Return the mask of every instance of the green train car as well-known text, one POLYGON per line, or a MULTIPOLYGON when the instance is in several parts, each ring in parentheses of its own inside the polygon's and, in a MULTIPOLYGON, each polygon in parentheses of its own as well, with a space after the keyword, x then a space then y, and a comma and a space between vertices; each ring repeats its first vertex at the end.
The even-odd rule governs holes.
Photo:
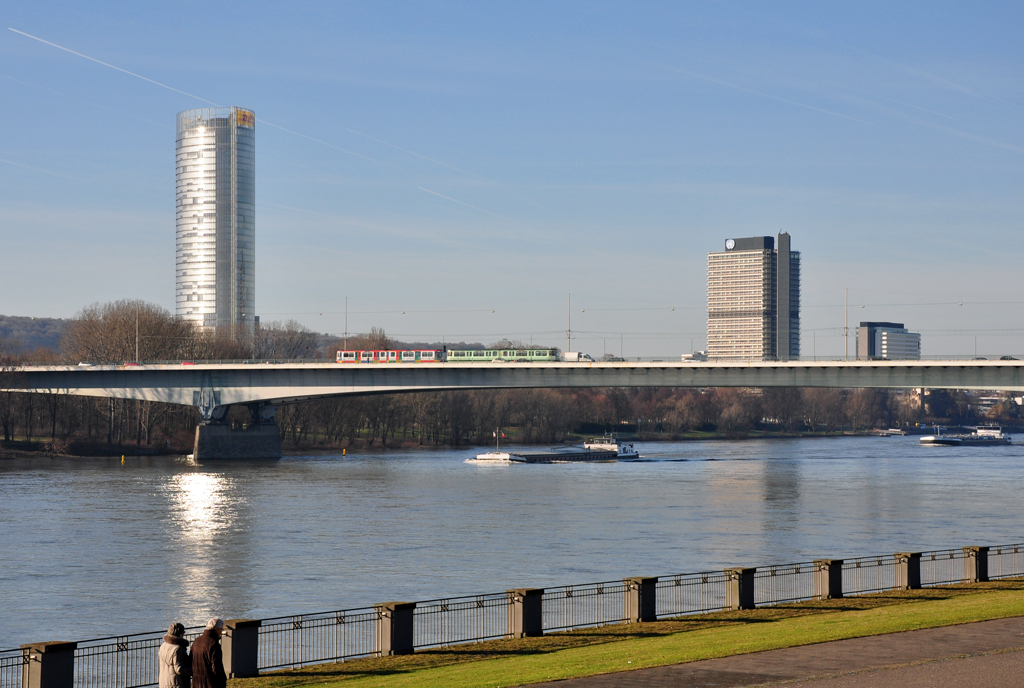
POLYGON ((532 362, 559 361, 558 349, 521 349, 517 350, 507 349, 501 349, 489 350, 447 350, 447 362, 457 363, 462 362, 489 362, 496 361, 519 362, 532 362))

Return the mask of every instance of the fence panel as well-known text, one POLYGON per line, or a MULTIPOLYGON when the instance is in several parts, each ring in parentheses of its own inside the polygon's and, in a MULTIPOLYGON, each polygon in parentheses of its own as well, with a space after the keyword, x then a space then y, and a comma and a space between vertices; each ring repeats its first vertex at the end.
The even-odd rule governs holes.
POLYGON ((1020 544, 992 546, 988 552, 988 573, 990 580, 1013 577, 1024 575, 1024 545, 1020 544))
POLYGON ((625 602, 626 586, 621 580, 587 585, 546 588, 543 597, 543 628, 545 632, 626 622, 625 602))
POLYGON ((259 652, 258 662, 260 670, 305 666, 310 664, 343 661, 353 658, 376 655, 376 633, 378 617, 377 610, 364 608, 288 617, 281 617, 263 620, 258 634, 259 652))
MULTIPOLYGON (((96 639, 80 642, 74 654, 74 688, 139 688, 158 685, 159 664, 158 655, 164 632, 147 633, 96 639)), ((186 629, 185 638, 189 643, 204 630, 202 626, 186 629)))
POLYGON ((22 688, 24 666, 27 662, 27 655, 20 649, 15 649, 11 650, 0 651, 0 688, 22 688))
POLYGON ((508 637, 508 610, 510 603, 508 596, 503 593, 437 600, 418 603, 414 611, 414 648, 422 648, 495 639, 508 637))
POLYGON ((676 575, 659 578, 656 590, 656 614, 658 618, 723 610, 726 604, 728 577, 723 571, 676 575))
POLYGON ((962 549, 951 549, 922 553, 920 561, 921 585, 927 587, 959 583, 964 580, 964 560, 966 556, 962 549))
POLYGON ((842 571, 842 587, 844 595, 851 595, 892 590, 895 586, 895 569, 896 563, 893 556, 863 557, 844 560, 842 571))
POLYGON ((813 599, 814 595, 814 587, 815 567, 812 562, 776 566, 758 567, 754 575, 754 600, 756 606, 769 605, 813 599))

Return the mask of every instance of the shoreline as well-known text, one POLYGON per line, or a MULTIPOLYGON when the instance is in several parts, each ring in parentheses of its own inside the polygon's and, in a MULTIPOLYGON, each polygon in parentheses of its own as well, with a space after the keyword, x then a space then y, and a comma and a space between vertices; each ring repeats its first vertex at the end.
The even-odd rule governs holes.
MULTIPOLYGON (((93 451, 77 453, 55 452, 4 446, 0 442, 0 460, 29 459, 99 459, 175 457, 180 458, 188 457, 187 453, 141 447, 126 446, 109 453, 102 451, 93 451)), ((847 431, 832 433, 771 433, 738 435, 732 436, 711 434, 696 436, 677 436, 661 438, 639 437, 620 437, 623 441, 653 443, 677 443, 711 441, 738 441, 816 439, 835 439, 873 437, 875 433, 867 431, 847 431)), ((487 448, 491 445, 471 443, 460 445, 431 445, 406 442, 388 446, 377 445, 338 447, 283 448, 281 456, 338 455, 344 452, 348 455, 375 455, 393 451, 470 451, 487 448)), ((580 435, 573 439, 567 439, 562 441, 526 443, 506 440, 506 444, 525 447, 568 446, 580 443, 588 435, 580 435)))

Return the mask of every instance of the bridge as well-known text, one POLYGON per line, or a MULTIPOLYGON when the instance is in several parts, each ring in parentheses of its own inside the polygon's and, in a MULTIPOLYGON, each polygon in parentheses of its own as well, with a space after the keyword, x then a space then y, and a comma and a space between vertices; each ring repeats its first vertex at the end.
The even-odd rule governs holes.
MULTIPOLYGON (((145 400, 195 406, 204 421, 197 431, 196 456, 201 453, 201 437, 225 436, 224 445, 244 446, 239 432, 217 427, 230 406, 245 405, 252 413, 254 429, 273 440, 278 431, 273 419, 277 406, 312 399, 351 395, 470 389, 623 387, 796 387, 969 389, 1024 392, 1024 361, 939 360, 931 361, 821 361, 759 362, 417 363, 402 364, 266 363, 150 364, 7 367, 0 376, 0 390, 145 400)), ((205 456, 231 451, 210 447, 205 456)))

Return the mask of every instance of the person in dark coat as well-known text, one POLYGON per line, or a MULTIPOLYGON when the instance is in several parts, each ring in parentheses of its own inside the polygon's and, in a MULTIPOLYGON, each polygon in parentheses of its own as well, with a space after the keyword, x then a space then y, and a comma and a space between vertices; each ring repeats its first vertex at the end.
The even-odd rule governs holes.
POLYGON ((185 631, 184 626, 180 623, 173 623, 163 638, 163 642, 158 652, 159 664, 159 675, 158 684, 159 688, 190 688, 192 671, 191 670, 191 660, 188 653, 188 643, 183 636, 185 631))
POLYGON ((221 618, 213 618, 208 621, 205 631, 193 641, 191 652, 192 660, 192 688, 226 688, 227 678, 223 665, 222 649, 220 639, 224 623, 221 618))

